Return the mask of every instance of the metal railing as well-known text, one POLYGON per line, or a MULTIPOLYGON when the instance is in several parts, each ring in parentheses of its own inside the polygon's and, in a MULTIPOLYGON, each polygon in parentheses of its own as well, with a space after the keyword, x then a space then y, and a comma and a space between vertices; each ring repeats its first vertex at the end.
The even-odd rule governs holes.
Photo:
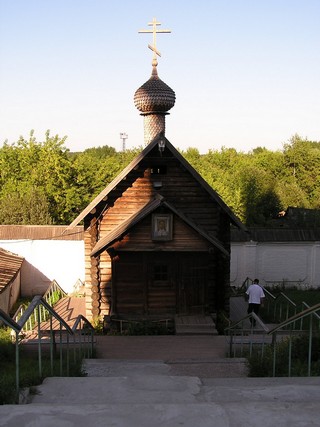
MULTIPOLYGON (((320 316, 316 311, 314 314, 314 318, 313 318, 316 323, 316 325, 320 331, 320 316)), ((303 300, 302 305, 302 311, 304 311, 306 309, 311 308, 311 306, 305 302, 303 300)), ((300 320, 300 330, 303 330, 304 323, 305 317, 302 317, 300 320)))
POLYGON ((229 345, 229 357, 235 357, 239 354, 242 356, 251 357, 254 350, 258 351, 262 360, 265 355, 265 349, 267 345, 271 345, 273 357, 272 360, 272 375, 276 377, 277 353, 280 348, 279 344, 287 339, 288 347, 288 365, 287 374, 290 378, 292 371, 293 343, 296 336, 308 336, 307 372, 307 376, 311 376, 312 352, 313 338, 319 335, 320 327, 320 303, 310 307, 304 301, 302 306, 307 307, 303 311, 296 313, 279 324, 270 329, 255 313, 250 313, 242 319, 234 323, 225 329, 225 335, 229 345), (252 326, 255 320, 257 326, 252 326), (306 323, 306 329, 302 328, 306 323))
POLYGON ((270 321, 272 323, 279 323, 296 314, 298 309, 297 304, 293 301, 283 292, 281 292, 275 295, 267 289, 263 287, 264 292, 266 297, 263 303, 263 311, 266 316, 270 321))
POLYGON ((6 326, 10 328, 13 334, 15 345, 16 381, 17 404, 19 400, 20 368, 20 354, 19 349, 20 345, 24 343, 24 327, 32 317, 35 321, 34 329, 36 332, 36 337, 35 341, 38 347, 38 355, 39 377, 42 378, 43 345, 49 345, 51 376, 53 373, 53 363, 58 343, 59 347, 60 373, 62 377, 64 361, 67 377, 69 374, 70 351, 73 350, 74 360, 76 360, 77 355, 82 356, 92 357, 94 346, 94 328, 88 320, 82 315, 78 316, 72 328, 59 315, 47 302, 42 296, 35 296, 29 305, 17 321, 13 319, 0 309, 0 318, 6 326), (49 329, 43 330, 41 328, 43 309, 47 312, 46 321, 49 325, 49 329), (59 325, 59 329, 53 329, 53 318, 59 325), (73 346, 71 346, 70 340, 71 336, 73 339, 73 346), (64 356, 63 348, 66 348, 65 361, 64 356), (58 332, 59 340, 57 343, 57 333, 58 332))
POLYGON ((288 376, 291 377, 292 363, 292 353, 293 337, 297 335, 303 333, 308 336, 308 345, 307 368, 307 376, 311 376, 312 349, 313 341, 313 337, 316 332, 319 332, 319 328, 315 330, 313 320, 314 316, 319 321, 320 303, 306 309, 299 313, 294 315, 272 329, 268 334, 272 336, 273 350, 273 377, 276 373, 276 363, 277 349, 278 349, 276 344, 277 340, 277 334, 285 329, 286 327, 289 332, 287 337, 288 341, 288 376), (308 319, 308 329, 304 330, 298 329, 300 330, 295 329, 295 325, 304 319, 308 319))
POLYGON ((260 318, 253 311, 243 318, 227 327, 224 332, 229 345, 228 353, 229 357, 237 357, 238 354, 241 358, 245 354, 251 356, 255 346, 258 346, 262 349, 262 354, 265 346, 271 340, 266 339, 269 329, 260 318))
MULTIPOLYGON (((68 295, 59 285, 54 279, 50 284, 47 290, 42 298, 52 307, 55 304, 61 299, 68 295)), ((34 311, 34 315, 29 317, 25 323, 23 327, 23 332, 33 331, 34 327, 37 322, 36 314, 34 311)), ((13 316, 13 320, 18 321, 23 315, 23 314, 27 308, 23 303, 18 308, 13 316)), ((41 307, 40 312, 40 322, 46 320, 47 313, 44 307, 41 307)))

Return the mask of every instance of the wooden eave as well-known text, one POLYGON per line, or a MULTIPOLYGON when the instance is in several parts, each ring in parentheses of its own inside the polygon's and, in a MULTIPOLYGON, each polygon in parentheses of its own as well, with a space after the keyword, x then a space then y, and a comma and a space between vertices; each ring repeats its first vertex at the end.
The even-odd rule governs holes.
POLYGON ((157 196, 153 201, 149 202, 136 213, 132 215, 100 240, 97 243, 94 247, 90 255, 92 256, 96 256, 117 241, 123 238, 130 230, 134 226, 151 213, 161 206, 165 206, 175 214, 183 221, 187 224, 219 250, 228 257, 230 256, 229 252, 217 238, 209 235, 178 210, 176 209, 161 196, 157 196))
POLYGON ((242 222, 241 222, 227 205, 226 205, 218 194, 201 176, 174 147, 167 138, 159 136, 149 143, 148 145, 117 177, 89 204, 67 228, 66 231, 73 228, 81 221, 121 182, 157 145, 159 138, 165 139, 165 150, 168 149, 172 154, 194 178, 205 189, 212 199, 214 199, 222 209, 230 218, 230 222, 244 231, 248 231, 242 222))

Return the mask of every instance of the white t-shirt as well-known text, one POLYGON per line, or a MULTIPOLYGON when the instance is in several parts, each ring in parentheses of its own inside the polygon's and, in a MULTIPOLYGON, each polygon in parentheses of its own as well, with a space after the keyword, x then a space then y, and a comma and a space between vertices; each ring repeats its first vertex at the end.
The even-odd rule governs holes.
POLYGON ((253 284, 251 285, 250 285, 246 292, 246 293, 249 297, 249 305, 250 303, 255 304, 261 304, 261 298, 264 298, 265 296, 265 295, 262 288, 257 284, 253 284))

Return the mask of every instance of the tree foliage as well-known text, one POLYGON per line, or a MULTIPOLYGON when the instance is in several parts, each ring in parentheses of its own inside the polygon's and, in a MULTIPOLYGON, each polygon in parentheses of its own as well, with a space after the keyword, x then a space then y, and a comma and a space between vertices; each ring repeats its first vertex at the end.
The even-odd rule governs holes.
MULTIPOLYGON (((28 139, 22 137, 11 145, 5 142, 0 150, 0 224, 69 224, 84 209, 101 190, 107 186, 142 149, 142 147, 118 153, 114 148, 107 146, 87 149, 83 152, 71 153, 65 146, 66 137, 53 136, 47 131, 43 141, 37 141, 32 130, 28 139)), ((307 208, 320 208, 320 142, 310 141, 295 135, 283 146, 283 150, 274 152, 260 146, 249 153, 238 152, 234 149, 209 150, 207 154, 201 154, 197 148, 191 147, 181 153, 213 188, 241 220, 249 226, 264 225, 280 211, 292 206, 307 208)))

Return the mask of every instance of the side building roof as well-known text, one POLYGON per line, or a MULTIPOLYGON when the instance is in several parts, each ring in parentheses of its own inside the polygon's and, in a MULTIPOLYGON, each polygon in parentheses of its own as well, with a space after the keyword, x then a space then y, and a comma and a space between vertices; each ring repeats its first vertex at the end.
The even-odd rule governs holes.
POLYGON ((231 243, 251 241, 258 242, 309 242, 320 241, 320 228, 249 228, 247 233, 233 227, 231 230, 231 243))
POLYGON ((19 271, 24 260, 24 258, 19 256, 4 249, 0 248, 0 292, 15 278, 19 271))
POLYGON ((63 225, 0 225, 0 241, 7 240, 83 240, 83 226, 78 226, 71 230, 70 229, 68 233, 64 233, 67 226, 63 225))

